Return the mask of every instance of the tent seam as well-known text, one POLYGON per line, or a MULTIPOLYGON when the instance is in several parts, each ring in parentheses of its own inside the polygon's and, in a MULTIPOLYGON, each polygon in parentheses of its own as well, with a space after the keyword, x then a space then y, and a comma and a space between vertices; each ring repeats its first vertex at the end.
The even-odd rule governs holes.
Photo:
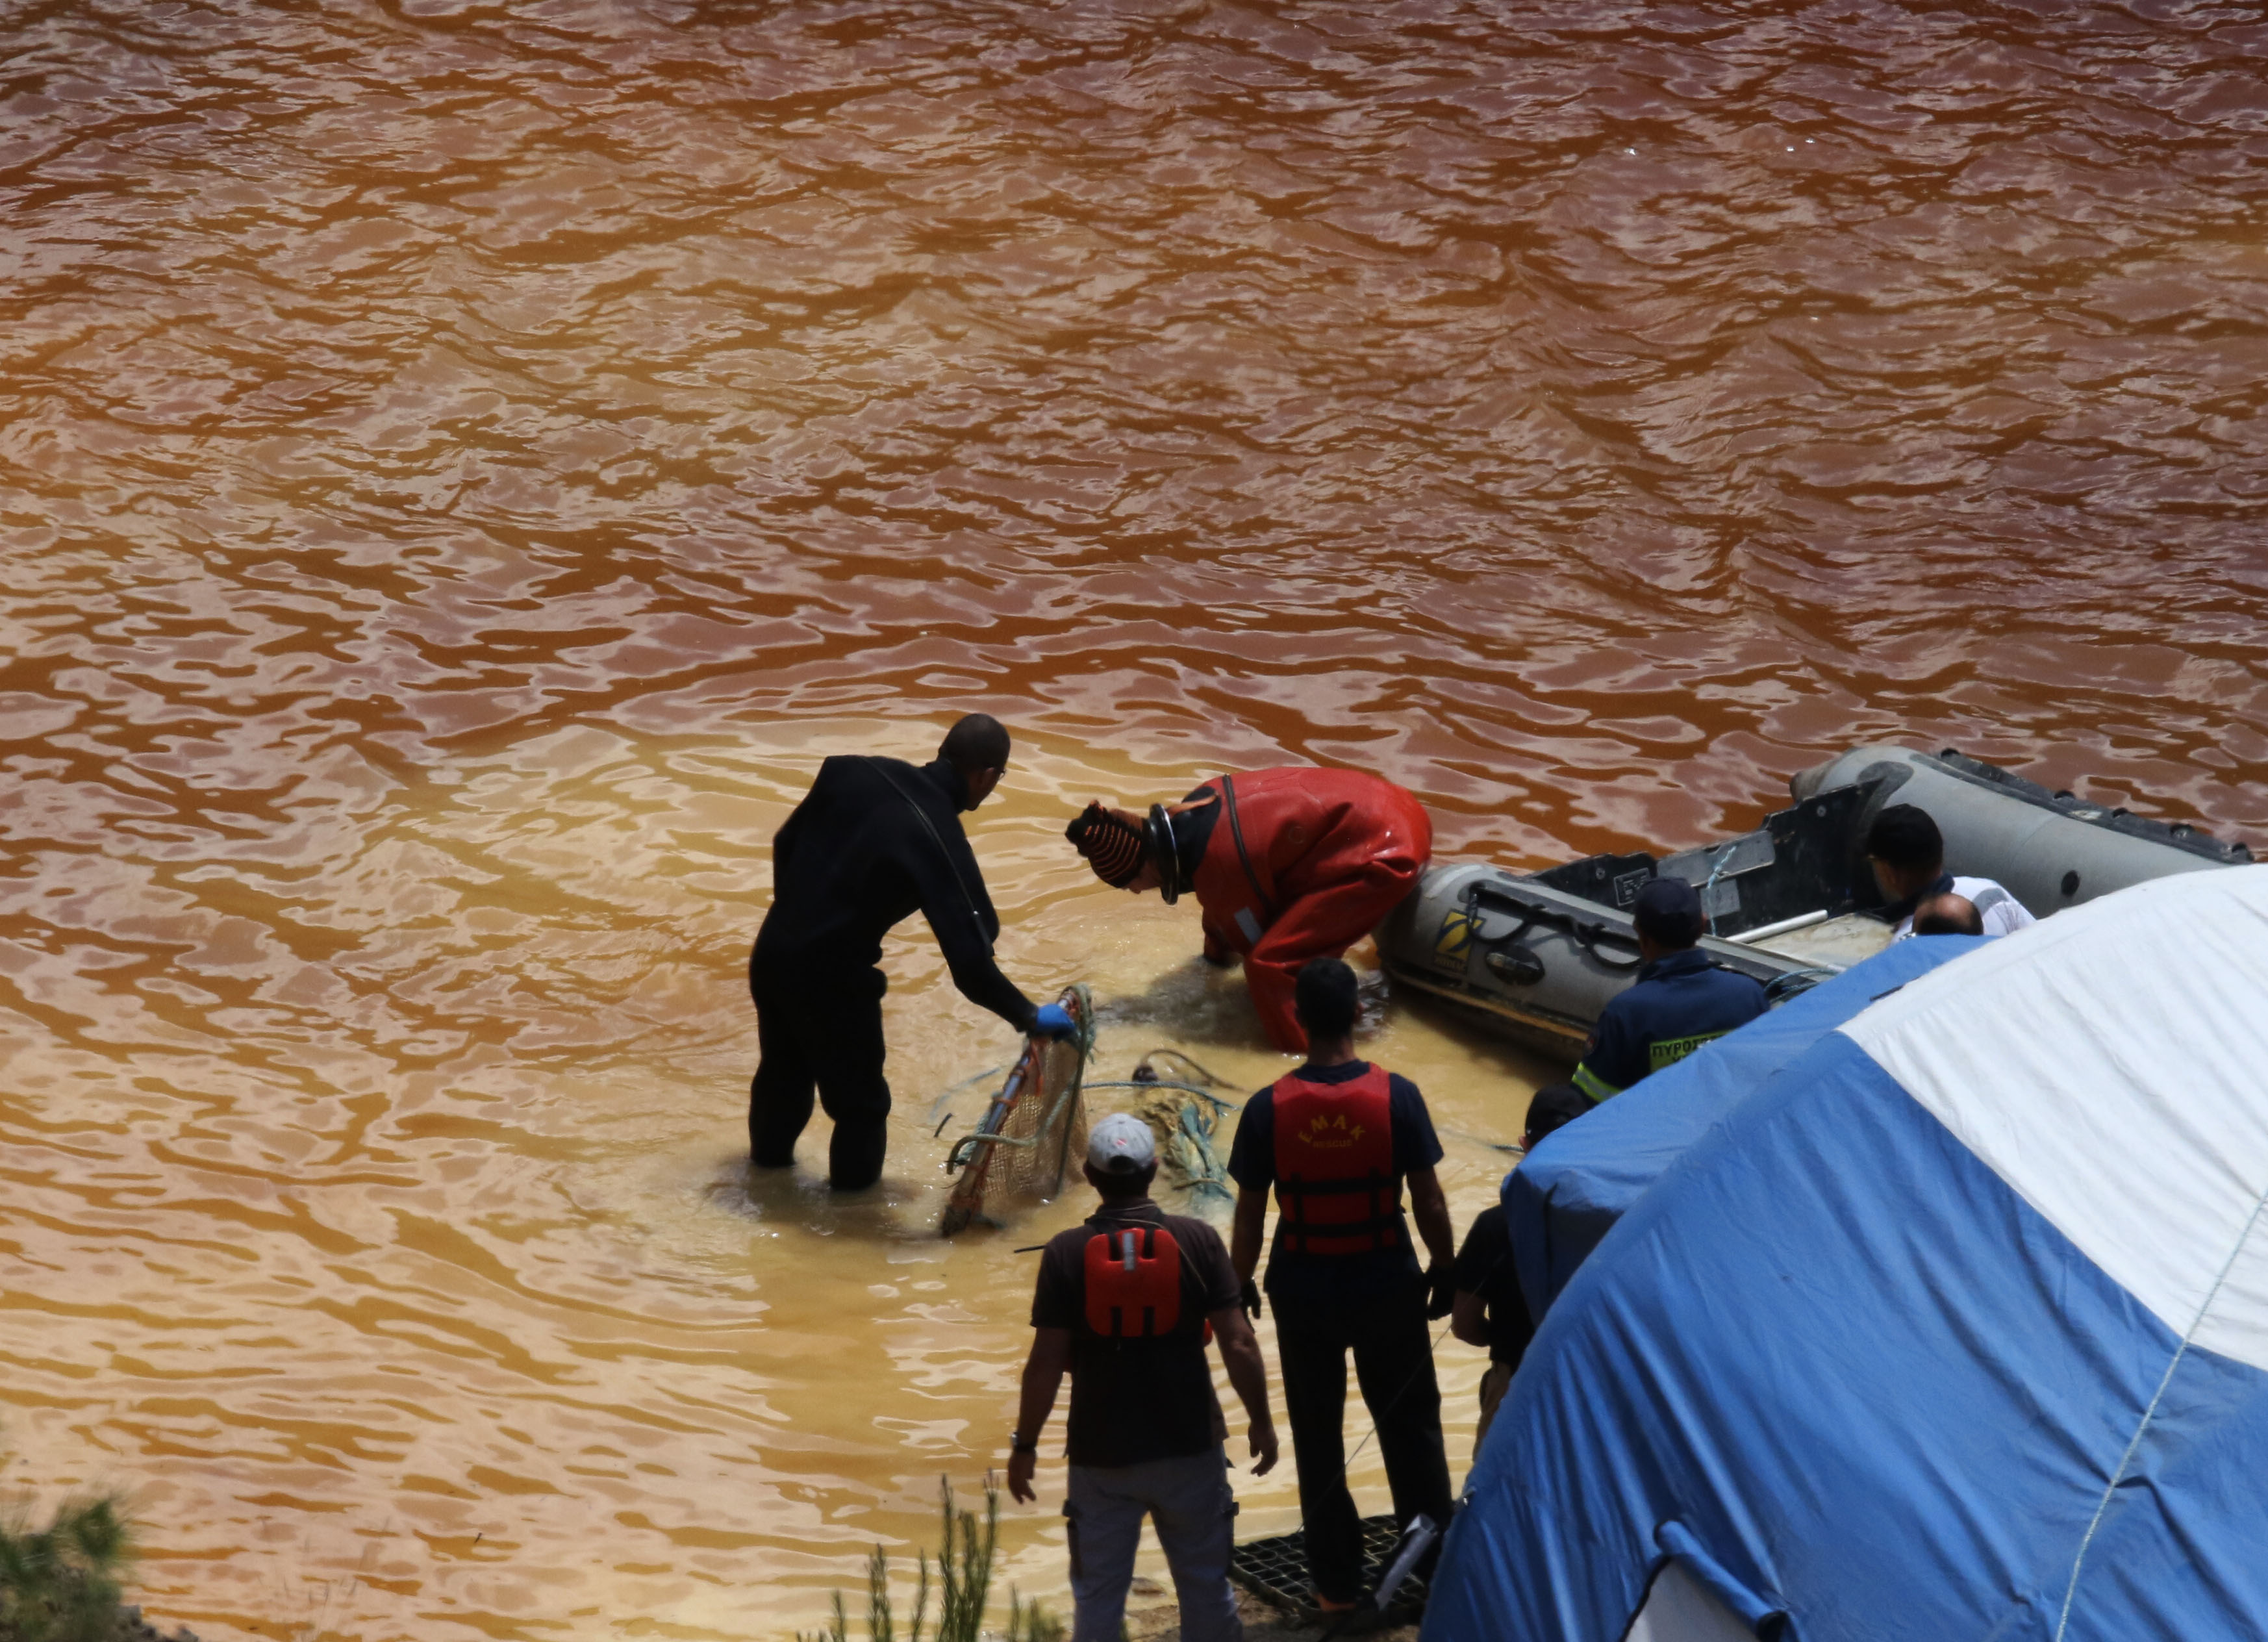
POLYGON ((2211 1310, 2219 1293, 2268 1205, 2268 1190, 2258 1197, 2243 1228, 2203 1300, 2188 1330, 2184 1333, 2103 1492, 2075 1555, 2052 1642, 2064 1642, 2083 1566, 2093 1541, 2104 1519, 2116 1490, 2125 1476, 2178 1367, 2211 1310))

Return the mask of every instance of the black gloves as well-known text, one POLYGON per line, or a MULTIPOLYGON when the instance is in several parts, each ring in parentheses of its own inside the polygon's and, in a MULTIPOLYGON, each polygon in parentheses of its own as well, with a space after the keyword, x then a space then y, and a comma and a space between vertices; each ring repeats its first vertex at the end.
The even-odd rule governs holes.
POLYGON ((1262 1316, 1263 1304, 1261 1291, 1256 1282, 1251 1278, 1246 1278, 1241 1285, 1241 1301, 1243 1308, 1256 1323, 1262 1316))
POLYGON ((1437 1264, 1427 1270, 1425 1278, 1428 1290, 1425 1314, 1428 1320, 1438 1320, 1449 1315, 1454 1307, 1454 1287, 1453 1267, 1447 1263, 1437 1264))

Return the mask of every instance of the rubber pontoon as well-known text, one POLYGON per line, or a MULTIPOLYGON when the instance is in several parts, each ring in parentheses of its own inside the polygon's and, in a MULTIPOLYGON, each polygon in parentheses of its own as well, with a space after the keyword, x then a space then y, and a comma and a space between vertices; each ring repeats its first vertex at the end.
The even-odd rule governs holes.
POLYGON ((1528 875, 1483 863, 1437 863, 1376 933, 1384 966, 1396 984, 1449 1002, 1496 1031, 1562 1060, 1577 1057, 1605 1003, 1631 983, 1640 962, 1629 910, 1642 884, 1660 874, 1683 878, 1697 887, 1712 930, 1701 945, 1721 965, 1756 976, 1778 997, 1790 995, 1881 949, 1892 933, 1863 850, 1867 830, 1885 806, 1910 802, 1930 813, 1944 835, 1949 871, 1995 880, 2041 918, 2148 879, 2250 862, 2250 850, 2185 825, 2161 823, 2049 790, 1949 748, 1934 755, 1889 746, 1867 746, 1795 776, 1789 784, 1794 803, 1738 837, 1660 857, 1642 852, 1594 856, 1528 875))

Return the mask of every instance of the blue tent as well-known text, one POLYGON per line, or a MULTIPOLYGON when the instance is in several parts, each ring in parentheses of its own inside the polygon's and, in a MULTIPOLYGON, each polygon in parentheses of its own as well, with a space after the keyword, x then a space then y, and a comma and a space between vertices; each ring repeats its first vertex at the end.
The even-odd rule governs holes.
MULTIPOLYGON (((1567 1278, 1498 1415, 1433 1584, 1427 1641, 1727 1642, 1749 1636, 1841 1642, 2124 1642, 2268 1636, 2268 866, 2187 874, 2133 887, 1965 953, 1833 1021, 1828 987, 1813 995, 1819 1028, 1744 1096, 1730 1097, 1567 1278)), ((1602 1122, 1645 1085, 1567 1132, 1602 1122)))
POLYGON ((1504 1182, 1503 1195, 1522 1289, 1533 1314, 1540 1317, 1610 1227, 1660 1174, 1732 1109, 1825 1033, 1904 983, 1982 943, 1969 937, 1934 937, 1901 941, 1625 1092, 1543 1141, 1504 1182))

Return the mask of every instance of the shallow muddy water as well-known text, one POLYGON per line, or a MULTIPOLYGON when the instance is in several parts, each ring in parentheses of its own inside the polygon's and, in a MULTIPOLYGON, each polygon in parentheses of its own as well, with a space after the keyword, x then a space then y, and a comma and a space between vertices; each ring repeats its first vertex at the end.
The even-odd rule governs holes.
MULTIPOLYGON (((810 1625, 873 1543, 928 1543, 936 1477, 972 1491, 1012 1422, 1035 1241, 1079 1211, 1065 1202, 1003 1233, 939 1244, 932 1101, 1013 1047, 952 990, 918 923, 890 948, 894 1159, 877 1201, 836 1206, 807 1178, 749 1193, 740 1122, 755 1038, 740 968, 768 895, 768 838, 827 751, 924 753, 955 713, 991 710, 1020 734, 1019 767, 971 828, 1027 991, 1086 979, 1104 1003, 1103 1076, 1169 1042, 1249 1086, 1278 1071, 1229 981, 1196 964, 1193 917, 1097 888, 1058 836, 1083 798, 1168 796, 1220 768, 1312 759, 1377 767, 1427 799, 1443 850, 1526 864, 1746 825, 1796 769, 1863 738, 1955 746, 2096 797, 2268 843, 2259 497, 2268 493, 2268 31, 2247 6, 1016 4, 0 4, 0 1485, 129 1488, 150 1524, 143 1600, 210 1636, 753 1638, 810 1625)), ((1489 1198, 1538 1066, 1393 1002, 1370 1052, 1418 1078, 1453 1135, 1445 1173, 1461 1222, 1489 1198)), ((1060 1594, 1061 1534, 1049 1510, 1007 1511, 1013 1580, 1060 1594)), ((1444 1346, 1455 1460, 1469 1447, 1477 1354, 1444 1346)), ((1248 1532, 1290 1523, 1290 1469, 1243 1490, 1248 1532)))

